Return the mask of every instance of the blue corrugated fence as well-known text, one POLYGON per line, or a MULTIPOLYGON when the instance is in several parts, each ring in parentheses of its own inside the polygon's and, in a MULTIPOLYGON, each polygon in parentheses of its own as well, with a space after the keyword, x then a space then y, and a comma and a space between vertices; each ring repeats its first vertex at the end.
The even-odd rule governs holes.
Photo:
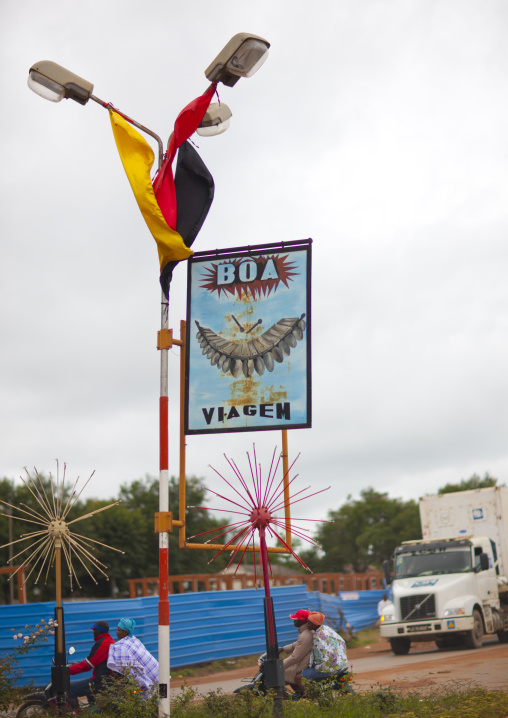
POLYGON ((342 612, 344 618, 356 632, 375 625, 379 617, 377 613, 377 606, 386 590, 377 590, 346 592, 340 592, 338 596, 316 592, 308 592, 308 599, 311 606, 330 618, 330 624, 335 628, 340 627, 340 613, 342 612))
MULTIPOLYGON (((263 590, 246 589, 237 591, 217 591, 170 595, 170 619, 171 623, 170 662, 173 669, 180 666, 265 652, 265 642, 263 602, 263 590)), ((64 602, 66 647, 75 646, 78 661, 88 655, 92 644, 91 627, 96 620, 108 620, 114 638, 117 622, 123 617, 135 618, 136 624, 135 633, 153 655, 158 656, 158 597, 144 597, 135 599, 64 602)), ((303 607, 319 610, 330 617, 331 626, 336 622, 341 607, 348 622, 358 630, 377 621, 377 604, 383 591, 366 591, 336 596, 307 591, 304 585, 272 588, 279 644, 283 645, 295 641, 295 629, 288 615, 303 607)), ((47 621, 54 616, 54 602, 0 606, 0 654, 12 650, 14 644, 11 628, 23 631, 25 625, 35 625, 42 617, 47 621)), ((50 674, 51 660, 54 654, 53 641, 34 649, 20 659, 19 666, 23 671, 22 685, 29 683, 44 684, 50 674)))

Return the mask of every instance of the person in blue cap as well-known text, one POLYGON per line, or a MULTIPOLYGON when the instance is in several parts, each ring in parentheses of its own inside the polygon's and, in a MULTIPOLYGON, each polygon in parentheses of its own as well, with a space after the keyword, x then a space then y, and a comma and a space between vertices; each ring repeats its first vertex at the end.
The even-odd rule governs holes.
POLYGON ((71 683, 68 695, 71 703, 76 704, 79 697, 86 696, 89 704, 94 703, 94 694, 100 691, 103 686, 103 679, 111 674, 107 666, 108 653, 110 646, 114 644, 114 640, 109 633, 109 624, 105 621, 97 621, 91 628, 93 631, 94 643, 88 657, 80 662, 70 666, 70 674, 71 676, 88 671, 93 670, 91 678, 82 679, 71 683))
POLYGON ((134 619, 122 618, 117 625, 117 642, 110 647, 107 664, 109 669, 117 673, 124 674, 127 669, 139 684, 143 692, 148 691, 154 684, 158 684, 159 676, 159 663, 145 647, 140 640, 132 634, 136 624, 134 619))

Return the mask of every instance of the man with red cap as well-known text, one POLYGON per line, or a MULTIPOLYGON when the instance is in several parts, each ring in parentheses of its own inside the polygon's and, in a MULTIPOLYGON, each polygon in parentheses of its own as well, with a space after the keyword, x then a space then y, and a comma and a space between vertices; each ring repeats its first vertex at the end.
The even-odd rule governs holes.
POLYGON ((322 614, 315 612, 312 613, 307 610, 300 609, 293 615, 288 615, 292 619, 299 633, 298 639, 293 643, 283 647, 280 651, 290 654, 283 662, 285 682, 298 689, 303 693, 302 676, 302 671, 308 667, 310 658, 313 648, 313 638, 314 632, 322 623, 324 619, 322 614))
POLYGON ((110 645, 114 644, 114 640, 109 633, 109 624, 105 621, 97 621, 92 627, 94 639, 94 643, 88 657, 76 664, 70 665, 70 676, 74 675, 87 671, 93 670, 92 677, 71 683, 68 695, 72 703, 76 703, 79 697, 86 696, 89 704, 94 703, 94 694, 100 691, 103 686, 103 679, 110 674, 107 664, 108 654, 110 645))
POLYGON ((291 654, 284 661, 284 680, 294 689, 303 693, 302 675, 302 671, 308 668, 311 655, 314 643, 314 633, 320 627, 324 620, 323 614, 316 611, 312 612, 301 609, 293 615, 289 614, 289 618, 293 619, 295 626, 298 630, 299 635, 297 640, 279 651, 291 654))

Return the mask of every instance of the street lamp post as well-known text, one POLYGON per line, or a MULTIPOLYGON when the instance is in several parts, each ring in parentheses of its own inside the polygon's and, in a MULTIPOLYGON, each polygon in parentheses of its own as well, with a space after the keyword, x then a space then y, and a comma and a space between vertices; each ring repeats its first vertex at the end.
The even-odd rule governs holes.
MULTIPOLYGON (((169 474, 168 419, 169 400, 168 393, 168 351, 172 342, 162 339, 159 346, 161 352, 160 373, 159 430, 160 439, 159 507, 158 521, 159 545, 159 616, 158 639, 159 673, 159 717, 170 716, 170 668, 169 611, 168 533, 172 525, 179 526, 183 522, 171 521, 169 510, 169 495, 168 488, 169 474)), ((152 131, 92 94, 95 85, 52 61, 41 61, 30 67, 28 84, 31 89, 45 99, 56 102, 69 98, 84 106, 90 99, 109 110, 113 110, 134 126, 155 140, 158 147, 158 171, 163 166, 164 148, 161 138, 152 131)), ((207 79, 215 85, 220 82, 232 88, 241 77, 251 77, 266 60, 270 44, 261 37, 246 33, 239 33, 230 40, 205 71, 207 79)), ((201 136, 212 136, 224 132, 229 126, 231 112, 225 103, 210 104, 197 131, 201 136)), ((168 300, 162 290, 161 303, 161 338, 169 336, 169 313, 168 300)))

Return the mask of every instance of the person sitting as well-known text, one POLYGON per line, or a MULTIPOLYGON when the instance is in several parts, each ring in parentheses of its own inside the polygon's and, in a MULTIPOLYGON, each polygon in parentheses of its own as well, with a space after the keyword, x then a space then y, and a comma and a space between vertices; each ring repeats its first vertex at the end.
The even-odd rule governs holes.
POLYGON ((159 677, 159 663, 145 647, 140 640, 133 635, 135 624, 135 619, 123 618, 119 621, 116 632, 118 640, 110 648, 107 664, 110 670, 123 675, 127 670, 140 686, 144 694, 154 685, 158 683, 159 677))
POLYGON ((109 670, 107 666, 109 647, 114 644, 114 640, 109 633, 109 624, 105 621, 97 621, 91 628, 93 631, 94 643, 87 658, 78 663, 71 665, 69 671, 71 676, 88 671, 93 670, 91 678, 87 678, 79 681, 71 682, 68 694, 70 701, 73 705, 77 705, 77 698, 86 696, 89 704, 95 703, 94 694, 100 691, 103 686, 104 678, 109 675, 109 670))
POLYGON ((320 624, 319 617, 323 615, 316 612, 312 613, 304 609, 300 609, 293 615, 288 616, 294 621, 294 626, 298 629, 299 635, 297 641, 282 648, 279 652, 284 652, 290 655, 283 661, 285 682, 298 691, 303 693, 302 675, 302 671, 308 667, 313 648, 313 638, 314 632, 320 624))
POLYGON ((313 648, 308 667, 302 671, 302 678, 309 680, 323 680, 332 677, 348 666, 346 648, 346 644, 343 638, 330 627, 324 624, 324 615, 319 613, 314 613, 309 616, 308 623, 313 634, 313 648))

